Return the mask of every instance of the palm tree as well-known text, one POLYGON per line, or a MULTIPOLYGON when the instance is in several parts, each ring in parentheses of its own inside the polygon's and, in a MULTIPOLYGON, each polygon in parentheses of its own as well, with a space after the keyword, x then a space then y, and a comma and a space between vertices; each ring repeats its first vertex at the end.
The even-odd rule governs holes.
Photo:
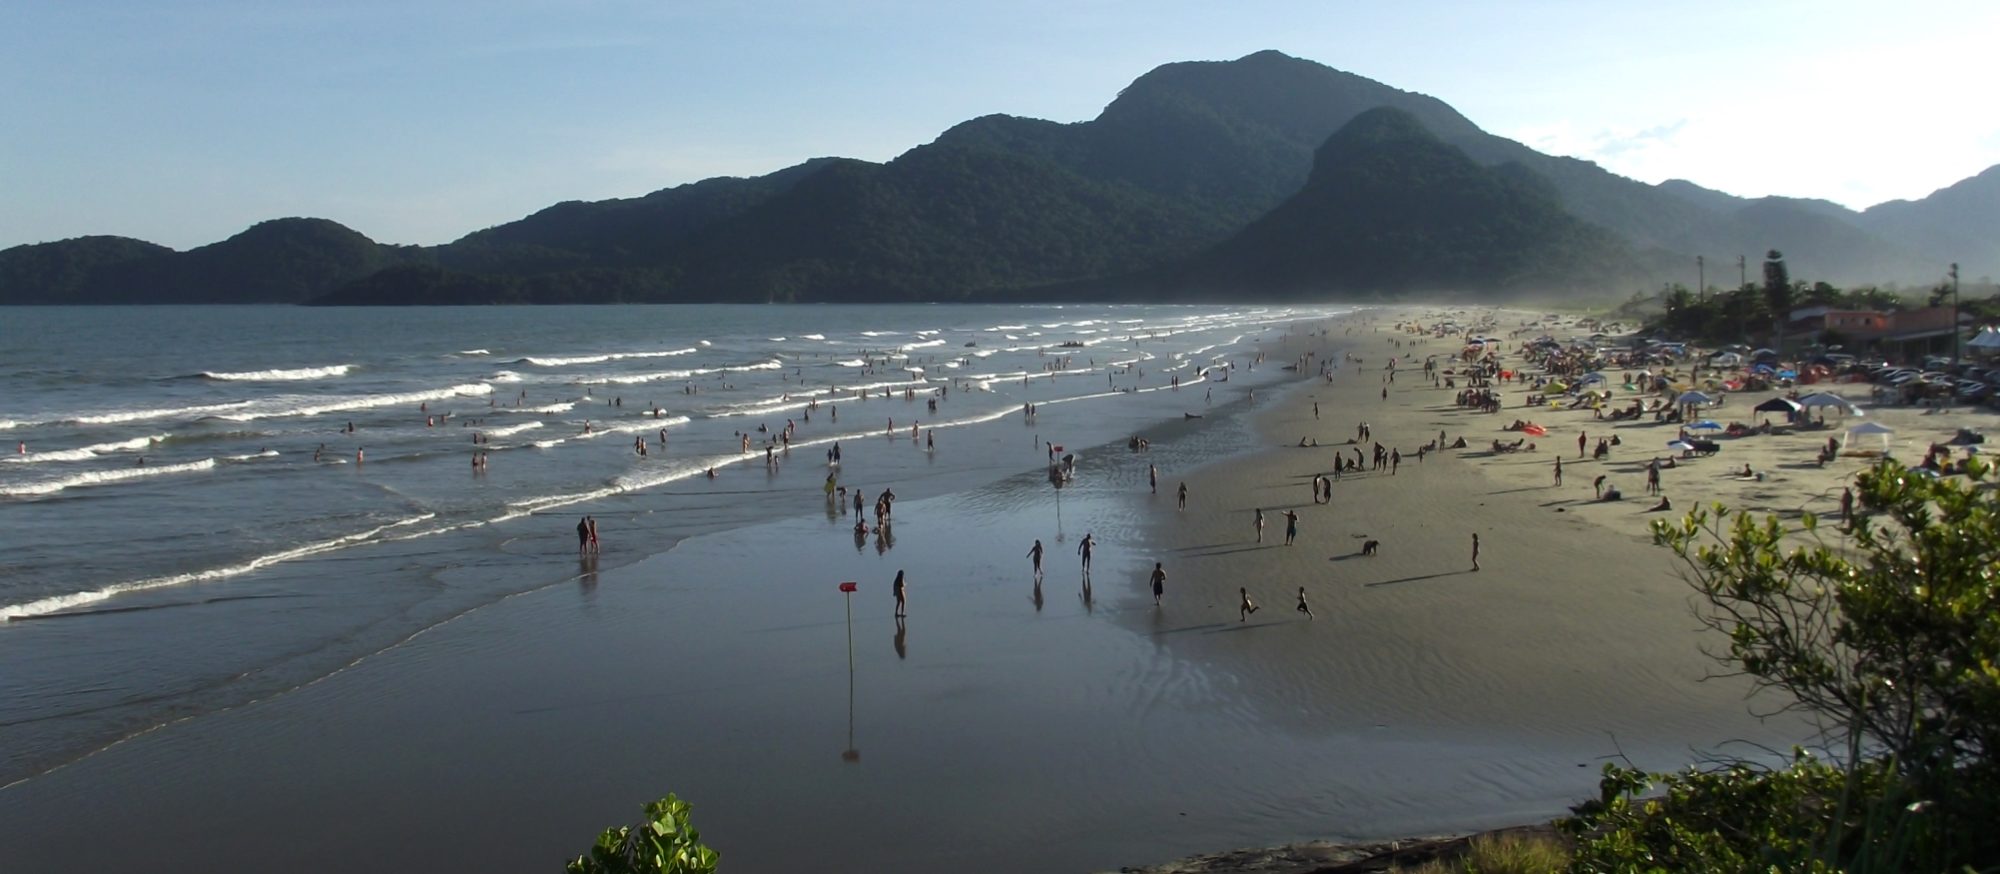
POLYGON ((1794 291, 1790 282, 1787 268, 1780 250, 1768 250, 1763 266, 1765 303, 1771 314, 1773 326, 1772 337, 1772 348, 1782 352, 1783 326, 1794 299, 1794 291))

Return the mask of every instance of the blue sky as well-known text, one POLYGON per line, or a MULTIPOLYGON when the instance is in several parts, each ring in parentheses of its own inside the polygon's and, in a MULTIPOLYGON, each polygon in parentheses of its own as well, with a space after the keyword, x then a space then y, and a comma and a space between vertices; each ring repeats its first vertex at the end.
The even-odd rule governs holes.
POLYGON ((825 154, 885 161, 967 118, 998 112, 1068 122, 1090 119, 1131 80, 1163 62, 1233 58, 1271 48, 1445 100, 1487 130, 1650 182, 1678 177, 1737 194, 1822 197, 1855 207, 1923 195, 2000 162, 1994 37, 2000 34, 2000 2, 1400 2, 1029 0, 1011 3, 767 0, 761 3, 492 0, 485 2, 0 0, 0 247, 107 232, 185 248, 222 239, 261 219, 299 214, 334 219, 385 243, 440 243, 563 200, 630 196, 714 175, 755 175, 825 154))

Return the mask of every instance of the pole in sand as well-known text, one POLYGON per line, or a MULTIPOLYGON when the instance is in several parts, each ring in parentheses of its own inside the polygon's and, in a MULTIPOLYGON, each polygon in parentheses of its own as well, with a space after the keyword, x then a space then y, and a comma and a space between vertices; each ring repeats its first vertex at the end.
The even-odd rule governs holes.
POLYGON ((853 581, 839 583, 839 590, 846 596, 848 636, 848 652, 850 673, 849 698, 848 743, 842 754, 843 760, 850 763, 858 763, 860 756, 858 749, 854 745, 854 711, 855 679, 852 634, 852 620, 851 595, 858 590, 858 583, 853 581))

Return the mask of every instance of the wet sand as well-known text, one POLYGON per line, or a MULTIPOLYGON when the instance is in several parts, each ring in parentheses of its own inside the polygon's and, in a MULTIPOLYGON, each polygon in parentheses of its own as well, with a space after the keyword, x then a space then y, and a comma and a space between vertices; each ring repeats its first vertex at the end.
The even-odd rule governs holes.
MULTIPOLYGON (((1667 768, 1734 738, 1781 746, 1801 737, 1801 726, 1752 719, 1738 683, 1706 681, 1683 585, 1639 530, 1544 506, 1554 495, 1507 479, 1516 471, 1458 453, 1336 483, 1333 505, 1312 505, 1305 484, 1363 418, 1382 442, 1413 449, 1442 427, 1471 440, 1500 419, 1450 409, 1450 393, 1401 382, 1384 402, 1376 372, 1345 364, 1331 386, 1303 379, 1236 417, 1246 401, 1220 384, 1212 407, 1190 388, 1187 409, 1207 417, 1153 428, 1153 452, 1086 448, 1077 482, 1057 495, 1040 472, 1041 448, 1022 445, 1024 473, 987 488, 898 502, 893 545, 851 538, 848 518, 824 513, 691 538, 647 561, 511 598, 453 620, 296 692, 152 732, 0 794, 0 828, 23 871, 146 864, 154 870, 211 870, 219 857, 300 871, 419 868, 550 871, 652 797, 678 792, 728 870, 1094 870, 1222 848, 1314 838, 1353 840, 1478 829, 1549 817, 1590 791, 1606 756, 1667 768), (1074 550, 1084 531, 1101 543, 1086 600, 1074 550), (899 568, 910 574, 910 618, 895 624, 888 583, 899 568), (1039 537, 1050 553, 1039 599, 1023 553, 1039 537), (846 605, 834 584, 857 579, 850 674, 846 605), (1168 570, 1164 604, 1156 609, 1145 581, 1154 560, 1168 570), (1238 623, 1236 587, 1247 586, 1264 609, 1238 623), (1299 545, 1282 547, 1285 506, 1301 513, 1299 545), (1306 585, 1317 619, 1292 612, 1297 586, 1306 585), (1469 573, 1470 532, 1483 537, 1482 572, 1469 573), (1271 516, 1260 547, 1249 523, 1257 505, 1271 516), (1161 494, 1146 491, 1147 464, 1162 466, 1161 494), (1171 488, 1186 480, 1190 507, 1176 511, 1171 488), (1381 556, 1357 557, 1362 538, 1381 539, 1381 556), (1302 433, 1319 437, 1320 450, 1290 448, 1302 433)), ((1294 350, 1349 348, 1379 362, 1388 332, 1292 339, 1261 367, 1280 367, 1294 350)))

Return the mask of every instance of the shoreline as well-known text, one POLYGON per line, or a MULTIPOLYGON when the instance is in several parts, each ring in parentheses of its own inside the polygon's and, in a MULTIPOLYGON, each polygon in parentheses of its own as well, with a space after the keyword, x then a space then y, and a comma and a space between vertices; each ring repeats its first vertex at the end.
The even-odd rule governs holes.
MULTIPOLYGON (((1724 439, 1720 458, 1685 460, 1664 475, 1662 492, 1677 497, 1675 509, 1660 514, 1641 493, 1646 460, 1674 454, 1662 445, 1675 431, 1648 421, 1610 421, 1577 411, 1520 407, 1521 386, 1507 386, 1500 416, 1454 407, 1452 391, 1423 382, 1418 368, 1428 354, 1448 363, 1458 344, 1384 328, 1354 344, 1365 363, 1379 367, 1390 355, 1410 354, 1394 384, 1375 368, 1344 362, 1333 383, 1294 387, 1253 420, 1266 448, 1245 457, 1220 461, 1190 476, 1192 490, 1238 505, 1206 516, 1193 528, 1161 519, 1166 538, 1178 553, 1200 559, 1205 547, 1247 528, 1242 502, 1293 509, 1302 514, 1302 543, 1323 518, 1339 538, 1380 539, 1384 557, 1405 548, 1406 535, 1431 535, 1413 546, 1425 552, 1422 573, 1413 567, 1391 575, 1373 568, 1379 557, 1358 556, 1336 539, 1333 574, 1366 589, 1458 579, 1486 584, 1527 560, 1545 577, 1577 576, 1607 581, 1613 576, 1654 608, 1690 596, 1663 553, 1652 548, 1646 523, 1716 501, 1737 509, 1796 518, 1801 512, 1835 513, 1840 484, 1868 462, 1845 457, 1825 466, 1805 463, 1819 441, 1836 430, 1724 439), (1356 420, 1369 422, 1374 440, 1405 451, 1399 476, 1348 473, 1334 487, 1330 506, 1306 498, 1311 475, 1328 472, 1328 447, 1345 451, 1356 420), (1397 504, 1397 492, 1423 489, 1412 479, 1442 474, 1455 479, 1456 500, 1425 503, 1429 528, 1342 510, 1397 504), (1498 455, 1485 448, 1517 416, 1551 428, 1539 452, 1498 455), (1616 435, 1625 438, 1606 460, 1567 456, 1565 444, 1580 431, 1590 440, 1616 435), (1557 560, 1548 541, 1593 542, 1602 556, 1597 568, 1557 560), (1466 439, 1468 447, 1413 460, 1409 451, 1441 432, 1466 439), (1621 503, 1596 500, 1593 481, 1599 477, 1632 496, 1621 503), (1470 531, 1481 531, 1481 574, 1469 575, 1470 531), (1559 488, 1549 473, 1558 454, 1574 469, 1559 488), (1758 476, 1732 476, 1736 464, 1747 464, 1758 476), (1492 509, 1468 519, 1467 504, 1492 509), (1300 434, 1320 448, 1298 448, 1300 434)), ((1513 820, 1527 825, 1482 829, 1446 829, 1453 837, 1322 839, 1298 836, 1270 846, 1209 853, 1119 870, 1144 874, 1380 871, 1413 861, 1397 857, 1405 846, 1449 854, 1477 835, 1520 830, 1543 831, 1568 809, 1568 803, 1513 820)), ((1908 457, 1989 416, 1975 411, 1937 417, 1917 409, 1870 407, 1870 420, 1894 424, 1897 447, 1908 457)), ((1682 682, 1702 682, 1698 634, 1657 628, 1646 639, 1600 641, 1603 655, 1647 651, 1680 662, 1682 682)), ((1305 562, 1262 560, 1245 573, 1243 556, 1231 556, 1235 573, 1314 582, 1323 576, 1305 562)), ((1733 393, 1713 417, 1765 417, 1749 408, 1783 391, 1733 393)), ((1409 307, 1373 311, 1380 322, 1434 321, 1442 307, 1409 307)), ((1609 618, 1576 610, 1548 617, 1565 626, 1566 640, 1609 618)), ((1519 324, 1545 323, 1540 315, 1508 310, 1457 308, 1496 316, 1502 336, 1519 324)), ((1503 366, 1520 367, 1520 341, 1536 334, 1517 330, 1500 351, 1503 366)), ((1562 675, 1588 665, 1560 659, 1541 664, 1543 683, 1562 675)), ((1866 403, 1866 386, 1821 386, 1866 403)), ((1593 796, 1596 772, 1591 770, 1572 802, 1593 796)), ((1681 760, 1656 769, 1678 770, 1707 747, 1691 746, 1681 760)), ((1661 702, 1668 709, 1691 694, 1686 690, 1661 702)), ((1265 533, 1283 532, 1283 518, 1277 516, 1265 533)), ((1326 613, 1317 591, 1310 591, 1316 613, 1326 613)), ((1487 617, 1501 620, 1501 605, 1488 605, 1487 617)), ((1575 597, 1606 598, 1607 592, 1577 593, 1575 597)), ((1261 604, 1283 610, 1286 603, 1272 599, 1261 604)), ((1640 395, 1620 391, 1619 405, 1640 395)))
MULTIPOLYGON (((1435 421, 1472 443, 1503 419, 1450 409, 1450 392, 1399 383, 1385 403, 1370 367, 1342 364, 1331 387, 1304 372, 1206 419, 1155 422, 1152 453, 1086 446, 1077 483, 1057 493, 1040 473, 1041 448, 1016 445, 1028 471, 899 503, 894 544, 850 539, 844 514, 805 512, 685 539, 670 551, 475 610, 302 690, 154 733, 0 794, 0 820, 23 836, 24 858, 71 849, 92 817, 166 808, 140 837, 215 852, 298 853, 265 827, 302 816, 347 816, 334 856, 298 860, 297 871, 352 869, 391 850, 507 870, 577 852, 592 833, 667 790, 693 800, 703 833, 740 871, 774 870, 833 853, 891 872, 940 866, 1078 871, 1256 841, 1365 844, 1374 836, 1474 831, 1544 818, 1589 793, 1599 762, 1622 751, 1643 767, 1678 767, 1691 747, 1796 737, 1793 726, 1757 722, 1733 685, 1699 682, 1708 663, 1693 652, 1682 587, 1641 535, 1608 536, 1602 520, 1464 469, 1508 463, 1448 454, 1336 482, 1333 505, 1312 504, 1305 485, 1363 417, 1386 444, 1435 437, 1435 421), (421 838, 439 828, 505 829, 509 840, 441 856, 421 838), (1301 543, 1287 550, 1275 515, 1259 548, 1248 518, 1255 506, 1301 513, 1301 543), (1076 539, 1088 531, 1103 541, 1094 584, 1077 591, 1076 539), (912 576, 909 629, 890 620, 887 580, 906 567, 912 576), (1457 543, 1469 524, 1488 535, 1485 571, 1465 572, 1457 543), (1031 587, 1023 551, 1037 537, 1051 550, 1047 581, 1031 587), (857 579, 851 658, 835 580, 857 579), (1164 604, 1155 609, 1144 581, 1154 559, 1169 571, 1164 604), (1236 585, 1250 585, 1263 611, 1238 624, 1236 585), (1293 580, 1308 585, 1314 618, 1291 613, 1293 580), (1356 556, 1362 536, 1383 541, 1381 556, 1356 556), (1145 488, 1148 464, 1162 465, 1160 496, 1145 488), (1190 508, 1174 509, 1173 488, 1187 480, 1190 508)), ((1264 340, 1265 367, 1284 367, 1284 349, 1344 345, 1377 362, 1389 347, 1391 314, 1363 312, 1383 327, 1330 336, 1264 340)))

